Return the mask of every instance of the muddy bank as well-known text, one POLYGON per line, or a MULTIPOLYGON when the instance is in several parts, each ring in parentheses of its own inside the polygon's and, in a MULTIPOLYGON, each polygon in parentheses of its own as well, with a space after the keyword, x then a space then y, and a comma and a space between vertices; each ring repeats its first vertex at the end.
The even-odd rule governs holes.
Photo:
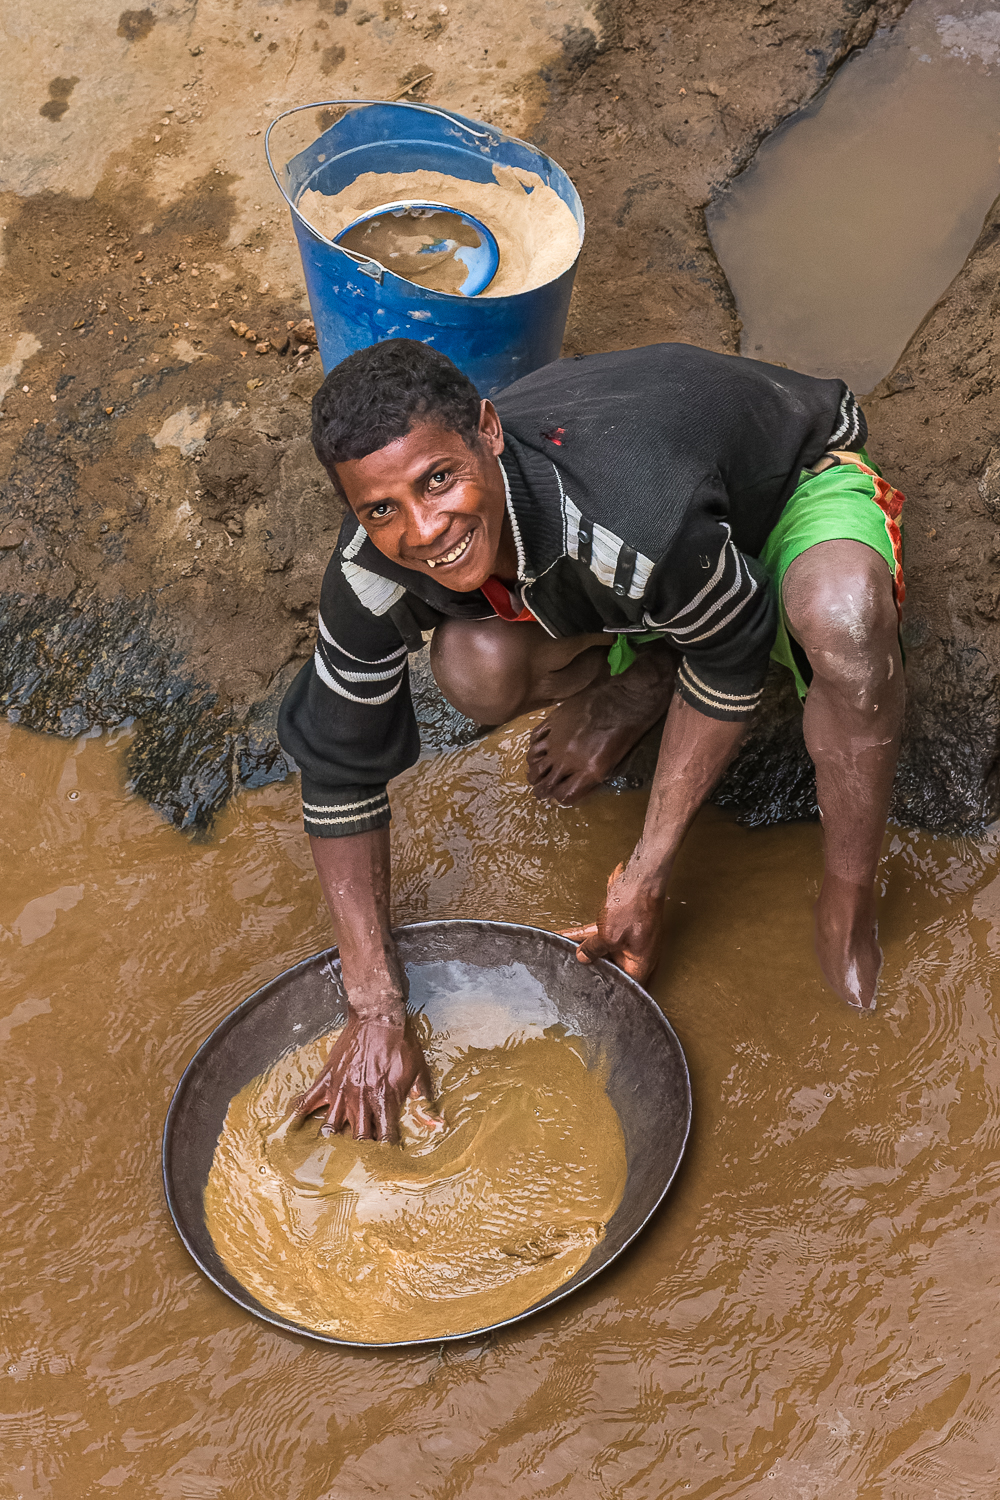
MULTIPOLYGON (((318 584, 339 524, 338 505, 307 444, 308 401, 321 376, 294 276, 263 282, 258 267, 286 254, 289 229, 277 214, 248 231, 245 187, 216 167, 166 208, 117 157, 86 200, 53 191, 8 201, 4 285, 20 320, 0 427, 0 462, 7 477, 0 523, 0 600, 5 638, 15 643, 0 666, 0 701, 27 726, 65 734, 138 720, 131 767, 134 787, 181 826, 207 827, 233 790, 287 774, 271 728, 280 691, 311 649, 318 584)), ((723 5, 612 6, 584 25, 575 10, 538 68, 500 86, 480 78, 475 100, 445 90, 437 101, 497 118, 517 106, 519 127, 570 171, 584 199, 589 225, 567 336, 567 353, 676 338, 735 353, 740 332, 730 293, 707 240, 703 208, 776 124, 813 96, 842 60, 903 6, 820 0, 793 7, 778 0, 736 14, 723 5)), ((990 233, 868 406, 876 452, 910 500, 908 658, 912 698, 896 811, 929 827, 967 826, 1000 811, 992 776, 1000 730, 993 692, 999 611, 989 581, 996 528, 990 510, 991 450, 1000 430, 990 384, 989 301, 974 290, 990 281, 990 233)), ((807 815, 815 803, 795 702, 778 679, 750 743, 719 795, 751 821, 807 815)), ((421 690, 431 744, 470 734, 421 690)), ((370 32, 363 66, 373 77, 397 41, 370 32)))
POLYGON ((896 810, 901 817, 934 828, 996 818, 1000 809, 1000 701, 996 690, 1000 654, 1000 332, 998 328, 1000 269, 1000 202, 993 207, 965 267, 913 337, 892 374, 877 389, 867 404, 873 443, 907 497, 910 510, 906 540, 907 602, 904 636, 907 658, 908 704, 904 753, 896 788, 896 810))

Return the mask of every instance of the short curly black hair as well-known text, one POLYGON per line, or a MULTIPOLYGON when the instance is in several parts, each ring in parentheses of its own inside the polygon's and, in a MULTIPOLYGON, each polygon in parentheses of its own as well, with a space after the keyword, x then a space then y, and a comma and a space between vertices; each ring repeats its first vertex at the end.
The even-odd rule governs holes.
POLYGON ((360 459, 404 436, 417 421, 433 421, 460 435, 468 447, 476 446, 482 405, 475 385, 446 355, 422 342, 392 338, 349 355, 329 372, 312 402, 312 440, 318 458, 333 478, 333 465, 360 459))

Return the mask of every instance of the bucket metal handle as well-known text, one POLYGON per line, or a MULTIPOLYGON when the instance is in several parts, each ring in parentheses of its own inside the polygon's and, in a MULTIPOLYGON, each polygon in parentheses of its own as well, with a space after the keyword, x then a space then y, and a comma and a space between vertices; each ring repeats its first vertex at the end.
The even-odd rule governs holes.
POLYGON ((302 111, 343 106, 392 104, 396 107, 418 110, 440 116, 477 139, 489 139, 489 130, 477 131, 460 118, 447 111, 417 102, 368 99, 317 101, 285 111, 273 120, 266 131, 264 144, 267 162, 276 183, 291 212, 322 242, 352 259, 359 270, 381 284, 386 270, 379 263, 334 243, 306 220, 286 191, 271 154, 270 139, 272 131, 284 120, 302 111))

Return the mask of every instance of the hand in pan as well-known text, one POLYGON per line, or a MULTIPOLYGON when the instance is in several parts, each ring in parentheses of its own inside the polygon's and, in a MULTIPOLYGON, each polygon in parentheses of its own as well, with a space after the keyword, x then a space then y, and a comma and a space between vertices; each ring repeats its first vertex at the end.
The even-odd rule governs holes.
POLYGON ((327 1116, 320 1133, 330 1135, 348 1128, 357 1140, 398 1141, 399 1118, 409 1094, 430 1104, 433 1095, 424 1051, 407 1026, 376 1020, 361 1020, 353 1015, 337 1040, 320 1075, 309 1090, 294 1102, 293 1109, 300 1125, 311 1113, 326 1108, 327 1116))

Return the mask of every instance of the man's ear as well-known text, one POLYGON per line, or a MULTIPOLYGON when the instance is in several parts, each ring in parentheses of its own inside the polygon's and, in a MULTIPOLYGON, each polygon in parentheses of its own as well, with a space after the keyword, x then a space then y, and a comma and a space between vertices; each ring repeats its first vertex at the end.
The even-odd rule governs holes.
POLYGON ((504 437, 501 423, 498 415, 490 400, 482 400, 479 428, 479 441, 484 444, 493 457, 498 457, 504 450, 504 437))

